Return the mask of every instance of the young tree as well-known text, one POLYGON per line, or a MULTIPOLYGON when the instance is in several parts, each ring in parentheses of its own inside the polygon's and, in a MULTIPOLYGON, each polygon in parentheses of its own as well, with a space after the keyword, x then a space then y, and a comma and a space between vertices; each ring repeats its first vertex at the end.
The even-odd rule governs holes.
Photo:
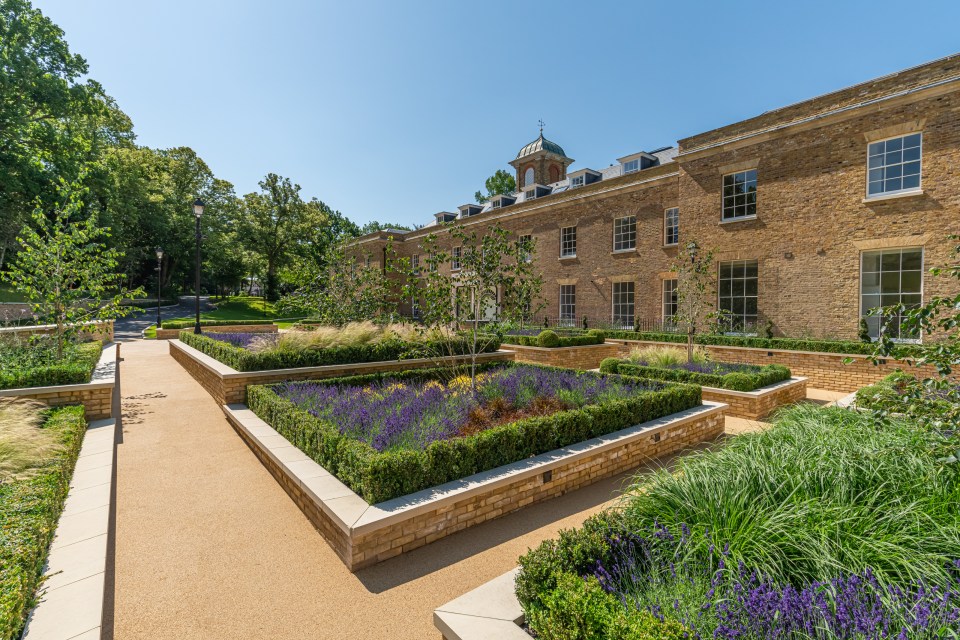
MULTIPOLYGON (((335 326, 341 326, 347 323, 368 320, 379 322, 387 322, 393 308, 388 280, 382 268, 366 265, 365 259, 358 264, 355 257, 347 255, 343 241, 329 246, 323 261, 328 265, 315 279, 292 294, 283 298, 278 304, 278 308, 285 312, 307 311, 318 319, 335 326)), ((392 246, 388 245, 388 254, 392 252, 392 246)))
POLYGON ((528 312, 527 301, 533 302, 538 296, 542 279, 533 272, 532 261, 526 258, 533 250, 532 243, 519 242, 497 224, 481 235, 459 226, 450 227, 444 234, 449 238, 442 243, 438 233, 429 234, 422 243, 422 249, 426 254, 426 272, 421 276, 409 273, 404 291, 406 297, 420 299, 424 325, 429 328, 466 331, 471 389, 475 392, 477 357, 493 342, 498 340, 496 324, 522 321, 528 312), (511 292, 510 304, 502 304, 500 293, 511 292), (456 254, 441 247, 450 244, 458 250, 456 254), (458 268, 447 271, 444 266, 454 262, 458 268), (485 323, 493 331, 481 329, 485 323))
POLYGON ((109 228, 99 227, 96 213, 77 223, 70 218, 79 216, 85 190, 74 185, 61 184, 61 201, 49 216, 39 207, 33 212, 33 225, 24 227, 18 240, 22 248, 4 278, 26 296, 39 321, 56 325, 57 358, 62 359, 67 339, 82 329, 81 323, 114 319, 126 315, 132 309, 121 305, 122 300, 146 295, 142 289, 128 290, 119 285, 124 276, 116 271, 122 253, 106 247, 104 242, 109 236, 109 228))
POLYGON ((677 275, 677 311, 675 317, 676 322, 687 327, 687 350, 688 362, 693 362, 694 340, 701 321, 705 321, 712 315, 708 311, 714 292, 712 288, 713 280, 713 251, 703 253, 696 241, 690 241, 679 253, 672 268, 677 275))
MULTIPOLYGON (((907 415, 922 423, 938 428, 953 427, 960 423, 960 389, 955 378, 955 370, 960 362, 960 292, 944 296, 935 296, 922 306, 899 304, 871 310, 870 314, 881 318, 881 329, 873 355, 874 360, 898 356, 901 345, 894 341, 886 327, 899 318, 899 335, 918 336, 926 334, 934 339, 913 347, 913 360, 916 365, 930 365, 936 370, 936 376, 910 379, 904 378, 900 384, 907 415)), ((952 264, 931 269, 930 274, 935 277, 950 279, 960 284, 960 244, 956 244, 951 252, 952 264)), ((960 236, 952 234, 948 239, 960 242, 960 236)), ((960 459, 960 452, 954 455, 954 460, 960 459)))
POLYGON ((516 189, 516 181, 512 174, 500 168, 484 182, 487 193, 485 197, 479 190, 475 194, 475 198, 478 203, 484 203, 494 196, 513 193, 516 189))

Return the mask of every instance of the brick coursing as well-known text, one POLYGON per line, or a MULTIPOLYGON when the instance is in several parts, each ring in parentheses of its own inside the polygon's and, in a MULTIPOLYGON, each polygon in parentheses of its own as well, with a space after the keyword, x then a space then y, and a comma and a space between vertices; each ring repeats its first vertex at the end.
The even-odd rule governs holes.
POLYGON ((772 389, 761 389, 751 393, 740 393, 718 388, 702 387, 702 399, 711 401, 728 404, 727 415, 755 420, 767 417, 780 407, 787 406, 806 399, 807 380, 796 380, 787 385, 778 385, 772 389))
POLYGON ((620 346, 616 344, 606 344, 570 347, 548 348, 533 347, 505 344, 502 349, 514 351, 516 361, 533 363, 561 367, 586 370, 598 368, 603 358, 618 357, 620 350, 620 346))

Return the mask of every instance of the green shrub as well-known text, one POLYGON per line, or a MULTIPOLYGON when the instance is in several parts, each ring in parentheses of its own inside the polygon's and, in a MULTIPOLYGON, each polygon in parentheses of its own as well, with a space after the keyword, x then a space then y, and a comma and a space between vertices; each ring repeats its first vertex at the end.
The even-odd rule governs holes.
POLYGON ((560 346, 560 338, 553 330, 543 330, 538 336, 538 340, 539 346, 547 348, 554 348, 560 346))
POLYGON ((35 603, 35 594, 39 584, 47 554, 63 505, 86 426, 83 407, 76 406, 52 410, 43 427, 57 431, 61 448, 29 476, 0 484, 0 599, 0 640, 12 640, 18 639, 28 613, 35 603))
POLYGON ((599 368, 600 372, 605 373, 618 373, 618 367, 621 361, 617 358, 606 358, 601 361, 599 368))
MULTIPOLYGON (((695 343, 705 345, 742 347, 828 353, 872 355, 875 345, 856 341, 811 340, 784 338, 771 338, 708 334, 697 334, 695 338, 695 343)), ((608 331, 607 336, 614 339, 633 340, 685 344, 687 340, 686 334, 652 332, 608 331)), ((917 347, 910 345, 900 345, 891 357, 900 358, 907 358, 918 354, 917 347)))
POLYGON ((595 577, 582 578, 573 573, 563 573, 558 577, 556 589, 544 595, 542 608, 532 608, 527 614, 527 622, 531 630, 542 640, 584 640, 588 639, 623 640, 681 640, 689 637, 689 632, 681 623, 671 620, 660 621, 649 611, 625 607, 616 596, 605 591, 595 577))
POLYGON ((97 341, 80 344, 69 344, 61 361, 56 362, 52 352, 48 353, 53 346, 30 345, 26 344, 14 347, 0 347, 0 389, 80 384, 89 382, 99 360, 102 350, 102 343, 97 341), (30 352, 35 350, 39 353, 35 356, 30 352))
MULTIPOLYGON (((374 504, 524 459, 700 405, 701 399, 700 389, 692 385, 664 385, 661 389, 611 402, 561 412, 545 417, 533 417, 488 429, 474 435, 433 442, 421 451, 378 452, 367 444, 341 434, 332 424, 310 415, 273 392, 274 385, 247 387, 248 405, 257 415, 368 502, 374 504)), ((449 376, 449 369, 443 368, 322 380, 316 384, 364 385, 386 378, 421 381, 449 376)), ((600 375, 585 371, 582 375, 600 375)))
POLYGON ((589 335, 597 337, 601 343, 605 340, 606 336, 606 331, 599 329, 591 329, 586 332, 588 336, 589 335))
POLYGON ((622 375, 651 379, 687 383, 710 387, 741 391, 753 391, 791 378, 791 373, 789 369, 781 365, 766 365, 758 368, 757 373, 746 373, 734 372, 721 375, 715 374, 693 372, 680 368, 663 368, 631 364, 627 361, 618 361, 616 372, 622 375))
MULTIPOLYGON (((230 326, 261 325, 267 325, 274 324, 274 320, 261 319, 239 320, 231 320, 201 319, 200 323, 201 327, 230 326)), ((193 328, 195 325, 195 320, 163 320, 160 328, 165 329, 180 329, 193 328)))
POLYGON ((871 343, 872 339, 870 335, 869 328, 868 324, 865 318, 860 318, 858 326, 858 338, 861 342, 866 343, 871 343))
MULTIPOLYGON (((178 338, 184 343, 239 371, 251 371, 359 363, 426 358, 452 354, 461 355, 469 353, 469 341, 465 338, 411 342, 396 340, 387 340, 371 344, 348 345, 329 348, 255 352, 187 331, 182 331, 178 338)), ((493 352, 499 349, 499 342, 492 338, 483 340, 481 352, 493 352)))

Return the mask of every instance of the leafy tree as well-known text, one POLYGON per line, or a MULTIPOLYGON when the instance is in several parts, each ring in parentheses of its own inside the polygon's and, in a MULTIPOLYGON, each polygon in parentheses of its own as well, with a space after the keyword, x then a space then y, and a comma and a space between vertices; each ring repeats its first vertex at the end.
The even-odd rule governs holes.
POLYGON ((690 241, 679 253, 672 268, 677 275, 677 311, 674 319, 678 324, 687 326, 687 352, 688 362, 692 363, 694 355, 694 339, 701 321, 705 321, 713 315, 707 311, 714 296, 712 267, 713 263, 713 251, 704 253, 695 241, 690 241))
MULTIPOLYGON (((390 287, 387 276, 381 267, 367 266, 365 258, 358 263, 356 257, 347 253, 344 241, 330 244, 323 261, 328 266, 311 282, 290 295, 283 298, 278 304, 278 309, 291 313, 306 312, 329 325, 340 326, 352 322, 367 321, 386 322, 396 306, 391 302, 390 287)), ((392 246, 388 246, 388 253, 393 253, 392 246)))
POLYGON ((377 221, 369 221, 361 227, 358 235, 364 235, 378 231, 389 230, 395 230, 408 231, 412 230, 409 226, 389 223, 384 223, 377 221))
POLYGON ((477 357, 492 342, 498 339, 498 324, 521 323, 528 312, 526 302, 539 296, 539 280, 533 271, 532 262, 526 259, 533 249, 532 243, 522 243, 497 224, 481 234, 456 225, 442 232, 447 238, 442 241, 439 233, 427 234, 421 246, 426 255, 425 272, 418 274, 408 271, 403 291, 406 298, 420 301, 422 321, 428 329, 452 331, 466 327, 468 339, 468 354, 471 388, 474 392, 477 357), (447 245, 460 247, 460 270, 449 271, 444 267, 452 260, 452 253, 446 250, 447 245), (500 292, 511 292, 509 304, 501 304, 500 292), (481 329, 482 323, 487 323, 486 331, 481 329), (522 289, 525 281, 530 289, 522 289))
POLYGON ((92 215, 81 221, 70 220, 83 209, 82 196, 86 193, 80 186, 63 183, 60 192, 63 200, 49 216, 40 206, 33 212, 33 226, 25 226, 19 239, 22 249, 4 278, 25 295, 39 321, 56 325, 57 357, 61 360, 67 339, 78 332, 84 322, 113 319, 127 314, 130 309, 120 305, 123 299, 146 295, 142 289, 129 290, 118 285, 123 276, 116 271, 121 254, 115 249, 106 248, 103 242, 109 235, 109 229, 99 226, 97 216, 92 215))
POLYGON ((311 229, 326 224, 326 215, 317 201, 304 202, 300 195, 300 186, 276 174, 270 173, 259 184, 262 193, 251 193, 244 196, 239 226, 245 247, 262 258, 266 266, 266 277, 265 288, 266 298, 273 301, 279 299, 278 280, 278 270, 292 259, 298 245, 311 234, 311 229))
POLYGON ((502 169, 499 169, 485 181, 485 186, 487 193, 485 197, 479 190, 475 194, 475 198, 478 203, 484 203, 494 196, 513 193, 516 189, 516 182, 514 176, 509 172, 502 169))
MULTIPOLYGON (((900 346, 885 329, 892 319, 900 318, 900 335, 927 335, 935 339, 919 345, 913 345, 912 358, 916 365, 929 365, 935 369, 937 375, 922 378, 904 376, 899 381, 902 406, 909 417, 937 428, 955 428, 960 422, 960 389, 955 378, 955 370, 960 362, 960 292, 950 295, 934 297, 920 307, 902 303, 870 310, 870 315, 881 317, 881 328, 873 356, 874 360, 899 356, 900 346)), ((930 269, 931 276, 960 282, 960 244, 955 244, 951 253, 952 265, 930 269)), ((952 235, 948 238, 955 242, 960 241, 960 236, 952 235)), ((960 458, 960 450, 953 457, 954 463, 960 458)))

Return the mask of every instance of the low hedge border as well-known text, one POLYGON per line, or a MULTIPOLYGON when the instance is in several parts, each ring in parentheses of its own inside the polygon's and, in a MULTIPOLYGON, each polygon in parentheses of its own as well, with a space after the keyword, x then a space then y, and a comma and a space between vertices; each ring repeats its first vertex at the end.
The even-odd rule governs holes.
POLYGON ((656 379, 745 392, 753 391, 791 378, 791 371, 785 366, 773 364, 759 367, 757 373, 732 372, 725 374, 708 374, 688 371, 683 369, 671 369, 633 364, 627 361, 608 358, 601 362, 600 371, 607 373, 615 373, 647 379, 656 379))
MULTIPOLYGON (((121 303, 121 306, 128 307, 133 307, 141 309, 148 309, 155 308, 159 305, 156 299, 151 300, 147 299, 138 299, 136 300, 128 300, 121 303)), ((179 299, 175 298, 168 299, 162 299, 160 302, 160 306, 174 306, 179 304, 179 299)))
MULTIPOLYGON (((697 334, 693 340, 697 344, 712 346, 725 346, 812 352, 863 355, 870 355, 874 353, 875 343, 852 341, 815 340, 784 338, 767 338, 743 336, 733 336, 710 334, 697 334)), ((687 334, 652 332, 608 331, 607 336, 614 339, 677 343, 687 344, 687 334)), ((906 358, 916 355, 918 349, 911 345, 901 345, 896 350, 892 357, 897 358, 906 358)))
MULTIPOLYGON (((210 326, 232 326, 255 325, 267 325, 274 324, 274 320, 255 319, 247 320, 219 320, 207 319, 200 322, 201 327, 210 326)), ((195 320, 166 320, 161 323, 160 329, 180 329, 193 328, 195 325, 195 320)))
POLYGON ((65 361, 22 371, 0 371, 0 390, 10 389, 52 386, 88 383, 99 361, 103 346, 101 342, 96 341, 76 345, 76 351, 73 358, 65 361))
POLYGON ((502 338, 504 343, 532 347, 555 348, 597 345, 605 342, 605 333, 594 329, 582 335, 560 335, 551 330, 545 330, 536 336, 506 335, 502 338))
MULTIPOLYGON (((241 372, 388 361, 435 357, 439 355, 463 355, 469 353, 467 340, 411 342, 392 340, 374 344, 288 352, 253 352, 224 342, 183 330, 178 337, 184 343, 241 372)), ((498 351, 500 344, 495 340, 485 341, 481 353, 498 351)))
MULTIPOLYGON (((531 418, 492 428, 477 434, 433 443, 421 451, 378 452, 366 443, 342 435, 335 426, 300 409, 274 392, 275 385, 249 386, 247 395, 249 407, 261 418, 308 456, 337 477, 371 505, 465 477, 700 405, 702 397, 698 386, 661 383, 661 388, 635 397, 558 413, 547 417, 531 418)), ((449 367, 411 371, 398 374, 375 374, 317 381, 318 385, 341 384, 362 385, 388 378, 413 381, 436 379, 449 375, 449 367)), ((583 371, 580 375, 604 375, 583 371)))
POLYGON ((13 640, 18 639, 28 613, 36 603, 36 597, 48 551, 61 513, 86 428, 83 407, 71 406, 50 411, 43 428, 58 430, 63 448, 55 455, 32 477, 0 483, 0 521, 2 528, 0 539, 0 639, 13 640))

